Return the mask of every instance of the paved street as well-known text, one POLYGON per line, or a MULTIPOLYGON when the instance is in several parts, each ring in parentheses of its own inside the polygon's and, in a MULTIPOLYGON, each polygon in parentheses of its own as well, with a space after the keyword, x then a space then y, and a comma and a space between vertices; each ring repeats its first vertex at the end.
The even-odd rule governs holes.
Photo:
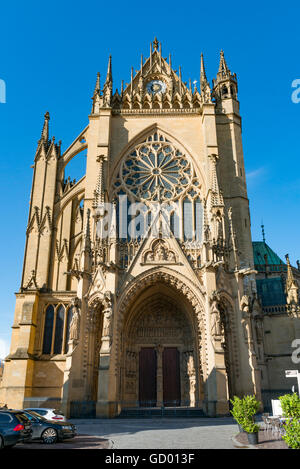
POLYGON ((114 449, 212 449, 216 448, 221 449, 230 449, 234 448, 231 437, 237 434, 237 426, 230 417, 226 418, 170 419, 147 419, 143 420, 133 419, 114 419, 108 420, 104 419, 88 420, 71 420, 76 424, 79 434, 98 436, 112 440, 114 449))

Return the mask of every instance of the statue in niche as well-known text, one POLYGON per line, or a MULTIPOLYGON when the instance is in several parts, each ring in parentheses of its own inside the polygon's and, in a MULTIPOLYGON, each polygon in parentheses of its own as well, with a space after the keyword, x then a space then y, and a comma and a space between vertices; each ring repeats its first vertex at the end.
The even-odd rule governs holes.
POLYGON ((241 300, 240 305, 242 312, 242 321, 243 333, 245 342, 249 342, 248 341, 250 337, 250 319, 251 315, 250 306, 250 298, 248 295, 244 295, 241 300))
POLYGON ((71 302, 71 307, 73 311, 72 317, 70 325, 69 338, 69 340, 77 341, 79 340, 80 322, 80 302, 79 298, 75 297, 71 302))
POLYGON ((211 301, 211 332, 212 336, 218 336, 222 335, 222 329, 220 312, 218 304, 218 296, 215 292, 212 294, 211 301))
POLYGON ((112 309, 112 297, 110 292, 105 292, 104 297, 103 303, 104 307, 103 314, 103 337, 109 337, 111 332, 112 309))
POLYGON ((188 376, 193 376, 195 375, 194 358, 192 354, 189 354, 188 359, 187 368, 187 372, 188 376))

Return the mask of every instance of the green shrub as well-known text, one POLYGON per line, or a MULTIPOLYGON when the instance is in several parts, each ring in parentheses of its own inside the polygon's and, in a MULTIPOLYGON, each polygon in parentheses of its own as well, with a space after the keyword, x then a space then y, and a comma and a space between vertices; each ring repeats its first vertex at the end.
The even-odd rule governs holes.
POLYGON ((236 421, 238 424, 242 425, 242 423, 244 419, 245 414, 243 410, 242 399, 236 396, 234 396, 234 398, 230 400, 230 401, 232 405, 233 406, 231 411, 230 411, 233 417, 236 421))
POLYGON ((255 399, 257 398, 253 395, 245 395, 243 399, 243 406, 245 414, 245 418, 249 420, 249 421, 253 421, 255 415, 258 411, 260 407, 260 402, 255 399))
POLYGON ((298 418, 295 418, 285 423, 283 426, 285 430, 285 435, 282 436, 282 438, 287 444, 290 448, 295 449, 300 449, 300 422, 298 418))
POLYGON ((279 397, 279 401, 280 400, 283 413, 284 416, 290 418, 300 418, 300 400, 299 396, 295 393, 291 394, 287 394, 279 397))
POLYGON ((257 398, 253 395, 247 395, 241 399, 236 396, 230 401, 233 407, 231 411, 232 416, 243 429, 245 431, 249 433, 255 433, 259 431, 259 426, 254 423, 254 417, 260 407, 260 402, 255 399, 257 398))

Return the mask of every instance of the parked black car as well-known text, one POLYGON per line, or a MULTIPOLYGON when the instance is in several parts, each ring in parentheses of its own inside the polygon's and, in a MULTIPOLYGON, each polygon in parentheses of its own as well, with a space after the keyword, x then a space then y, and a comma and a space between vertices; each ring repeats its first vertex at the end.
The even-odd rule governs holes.
POLYGON ((56 422, 48 420, 43 417, 37 413, 33 411, 23 410, 23 414, 28 418, 31 424, 32 430, 32 439, 41 439, 43 443, 52 444, 62 440, 72 438, 76 436, 76 426, 68 422, 56 422))
POLYGON ((23 412, 7 409, 9 410, 0 410, 0 449, 7 447, 11 447, 18 443, 18 442, 27 441, 31 438, 32 433, 32 429, 30 420, 23 412))

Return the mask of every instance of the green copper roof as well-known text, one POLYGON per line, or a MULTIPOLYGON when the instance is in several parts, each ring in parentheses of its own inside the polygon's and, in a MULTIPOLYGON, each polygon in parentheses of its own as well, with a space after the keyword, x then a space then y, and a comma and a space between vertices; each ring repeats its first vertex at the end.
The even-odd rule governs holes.
POLYGON ((253 248, 254 260, 254 264, 257 265, 265 265, 265 260, 264 256, 267 255, 267 263, 273 265, 286 265, 273 250, 264 242, 252 242, 253 248))

